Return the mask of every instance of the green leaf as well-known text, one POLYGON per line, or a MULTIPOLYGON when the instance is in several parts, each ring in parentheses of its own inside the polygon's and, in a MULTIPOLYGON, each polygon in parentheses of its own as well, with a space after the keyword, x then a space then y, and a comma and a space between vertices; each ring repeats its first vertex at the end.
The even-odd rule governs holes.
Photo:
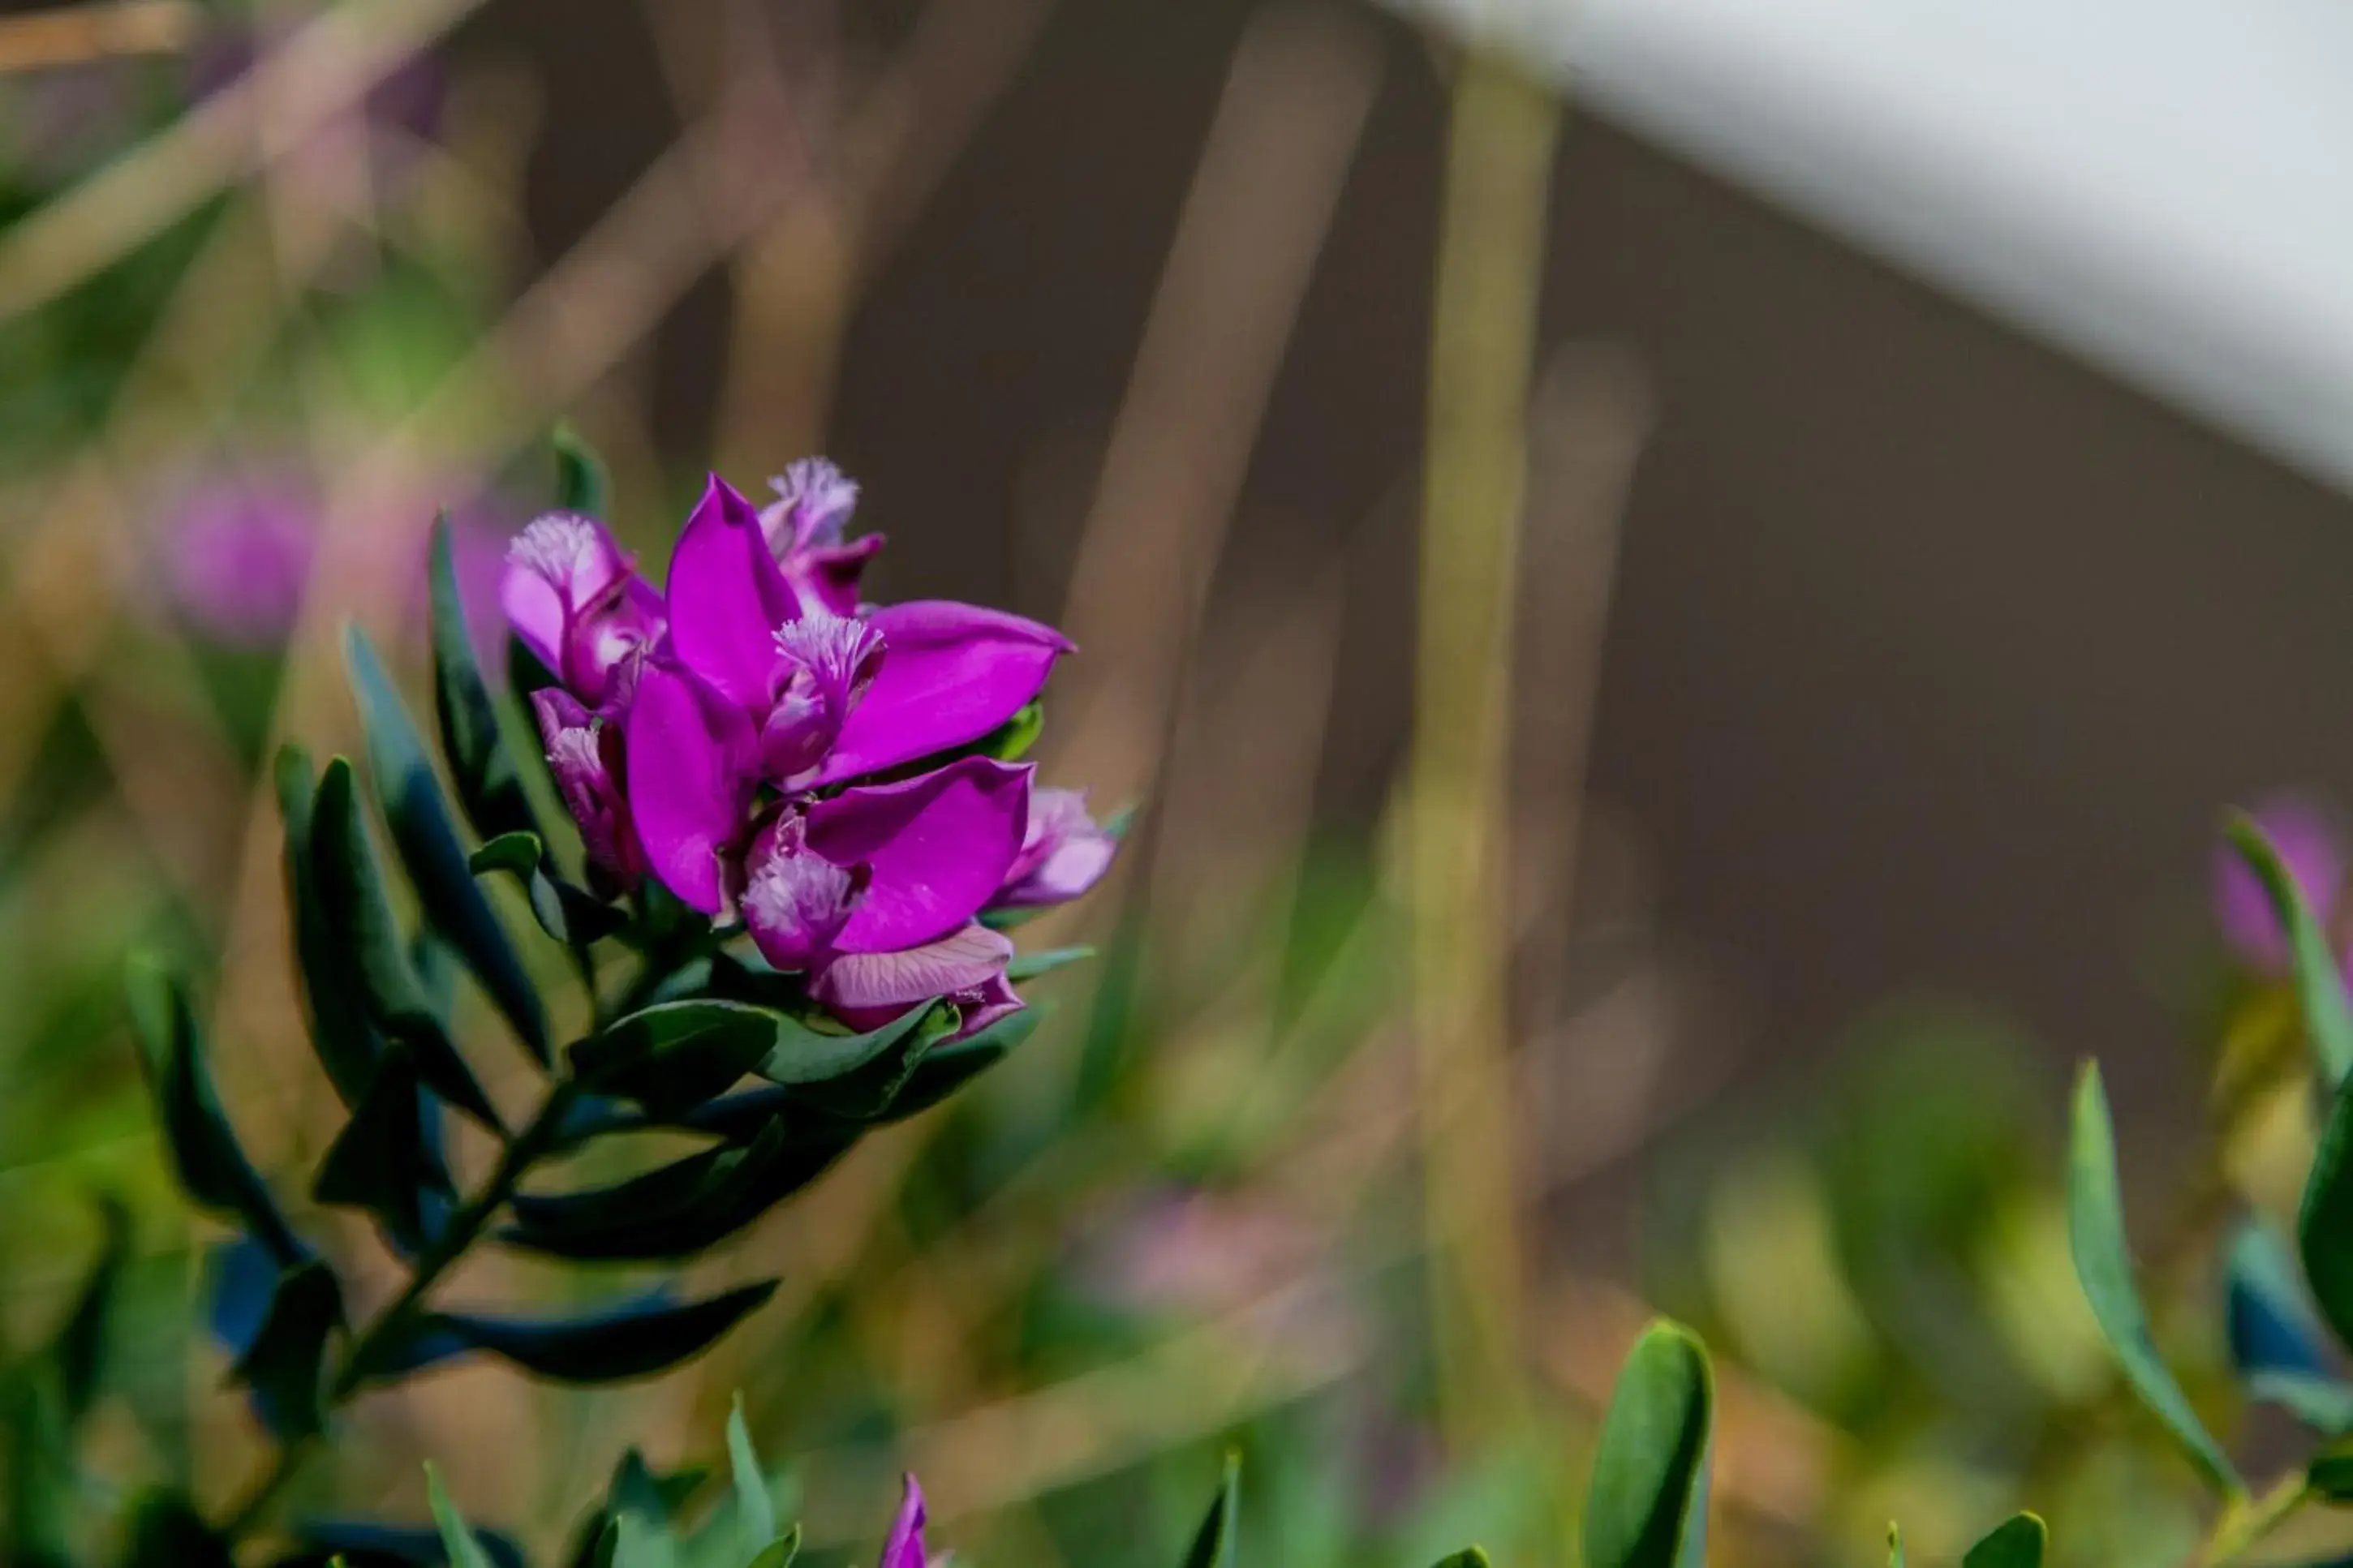
POLYGON ((744 1004, 715 1001, 683 1001, 656 1005, 628 1015, 571 1047, 573 1074, 584 1089, 634 1100, 657 1117, 675 1117, 723 1092, 759 1064, 774 1048, 782 1015, 744 1004))
POLYGON ((801 1528, 796 1523, 786 1533, 765 1548, 751 1560, 746 1568, 788 1568, 797 1557, 801 1543, 801 1528))
POLYGON ((1482 1550, 1476 1546, 1451 1554, 1439 1562, 1433 1568, 1490 1568, 1490 1561, 1482 1550))
POLYGON ((313 872, 312 827, 317 780, 308 753, 290 744, 280 749, 274 764, 274 778, 284 829, 283 865, 298 973, 313 1048, 336 1092, 347 1107, 357 1106, 373 1074, 381 1042, 367 1019, 323 910, 313 872))
POLYGON ((2333 1376, 2323 1328, 2305 1289, 2297 1259, 2267 1226, 2251 1217, 2242 1219, 2228 1250, 2226 1265, 2226 1326, 2233 1363, 2250 1396, 2278 1405, 2317 1431, 2332 1436, 2353 1432, 2353 1388, 2333 1376))
POLYGON ((1621 1371, 1598 1440, 1585 1521, 1586 1568, 1699 1568, 1704 1555, 1713 1397, 1711 1374, 1705 1351, 1694 1336, 1679 1325, 1661 1320, 1647 1328, 1621 1371))
POLYGON ((127 1534, 124 1560, 127 1568, 235 1568, 229 1542, 206 1523, 191 1500, 177 1489, 159 1489, 144 1495, 134 1507, 127 1534))
POLYGON ((86 1507, 76 1470, 71 1437, 52 1370, 37 1364, 19 1370, 22 1375, 0 1382, 0 1415, 5 1415, 7 1441, 0 1449, 5 1458, 5 1510, 0 1510, 0 1562, 29 1568, 72 1568, 75 1528, 86 1507))
POLYGON ((2205 1428, 2155 1346, 2134 1279, 2123 1211, 2113 1125, 2097 1063, 2085 1062, 2074 1095, 2069 1167, 2068 1209, 2070 1238, 2075 1271, 2094 1318, 2136 1394, 2159 1420, 2211 1485, 2230 1496, 2244 1490, 2226 1457, 2205 1428))
POLYGON ((660 1293, 599 1312, 567 1319, 526 1320, 447 1313, 424 1314, 408 1342, 396 1348, 387 1365, 370 1369, 372 1373, 412 1370, 473 1350, 496 1354, 528 1372, 560 1383, 601 1384, 632 1380, 661 1372, 700 1352, 774 1294, 775 1281, 766 1281, 683 1305, 660 1293))
POLYGON ((486 841, 472 852, 468 860, 470 872, 478 877, 493 872, 504 872, 525 877, 537 868, 543 853, 542 842, 535 831, 517 830, 501 834, 486 841))
POLYGON ((448 942, 532 1055, 543 1066, 551 1060, 544 1011, 537 993, 470 869, 439 786, 407 712, 364 633, 353 626, 346 638, 346 662, 366 733, 370 765, 380 806, 427 921, 448 942))
POLYGON ((2304 1190, 2297 1220, 2298 1248, 2315 1301, 2341 1344, 2353 1345, 2353 1080, 2339 1085, 2332 1096, 2304 1190))
POLYGON ((175 1176, 194 1204, 251 1232, 283 1267, 308 1257, 308 1248, 295 1237, 264 1182, 245 1153, 221 1106, 204 1059, 204 1047, 194 1012, 179 982, 152 960, 133 960, 128 988, 135 1028, 175 1176))
POLYGON ((2307 1467, 2306 1479, 2309 1491, 2333 1505, 2342 1506, 2353 1502, 2353 1444, 2338 1441, 2325 1447, 2313 1457, 2307 1467))
POLYGON ((321 1379, 328 1341, 343 1321, 341 1291, 333 1274, 323 1262, 312 1260, 281 1272, 260 1330, 232 1367, 231 1380, 251 1389, 258 1411, 282 1442, 311 1436, 322 1429, 321 1379))
POLYGON ((497 710, 478 663, 456 574, 450 523, 445 511, 433 531, 431 569, 431 620, 436 713, 443 753, 461 805, 479 835, 491 841, 519 832, 543 838, 517 768, 505 748, 497 710))
POLYGON ((1092 958, 1097 951, 1091 946, 1079 945, 1018 954, 1007 964, 1007 979, 1017 984, 1040 976, 1060 968, 1092 958))
POLYGON ((601 519, 607 516, 610 485, 604 463, 586 440, 570 424, 559 424, 551 435, 556 470, 554 500, 556 510, 579 512, 601 519))
POLYGON ((986 754, 1004 763, 1017 762, 1031 749, 1042 732, 1044 725, 1044 706, 1041 700, 1034 700, 1019 710, 1001 726, 980 742, 979 749, 986 754))
POLYGON ((726 1431, 735 1508, 736 1528, 741 1549, 751 1560, 779 1543, 774 1503, 745 1424, 743 1397, 739 1392, 733 1398, 726 1431))
POLYGON ((1185 1568, 1236 1568, 1238 1553, 1240 1456, 1229 1450, 1225 1457, 1219 1488, 1185 1558, 1185 1568))
POLYGON ((2032 1513, 2021 1512, 2007 1521, 1968 1550, 1963 1558, 1962 1568, 2041 1568, 2049 1535, 2043 1521, 2032 1513))
POLYGON ((816 1029, 787 1015, 771 1014, 775 1025, 773 1047, 755 1069, 768 1081, 789 1086, 826 1084, 850 1077, 878 1061, 890 1050, 908 1040, 934 1012, 931 1004, 919 1004, 876 1029, 860 1034, 837 1034, 816 1029))
POLYGON ((495 1568, 491 1558, 450 1499, 438 1470, 429 1461, 426 1465, 429 1506, 449 1559, 450 1568, 495 1568))
POLYGON ((748 1143, 706 1150, 612 1186, 551 1195, 521 1194, 513 1202, 514 1223, 499 1236, 507 1244, 554 1257, 586 1261, 668 1261, 692 1258, 736 1234, 810 1183, 856 1141, 856 1128, 844 1127, 816 1136, 789 1137, 783 1119, 771 1120, 748 1143))
POLYGON ((1899 1528, 1895 1523, 1890 1522, 1887 1534, 1890 1568, 1905 1568, 1905 1558, 1899 1528))
POLYGON ((968 1037, 928 1049, 887 1106, 882 1120, 899 1121, 937 1105, 1026 1042, 1050 1011, 1048 1005, 1037 1005, 1007 1016, 968 1037))
POLYGON ((311 869, 327 932, 346 981, 374 1026, 411 1048, 420 1078, 451 1106, 493 1130, 502 1128, 496 1112, 451 1039, 417 971, 387 893, 382 871, 358 802, 351 763, 339 756, 330 761, 320 780, 311 812, 311 869))
POLYGON ((372 1215, 401 1250, 413 1257, 426 1247, 455 1194, 454 1182, 426 1124, 427 1108, 417 1073, 406 1046, 388 1048, 366 1093, 323 1157, 314 1184, 313 1197, 322 1205, 354 1207, 372 1215))
POLYGON ((49 1359, 55 1366, 63 1415, 69 1432, 87 1415, 101 1384, 107 1346, 120 1279, 131 1248, 131 1218, 121 1201, 107 1194, 99 1201, 103 1234, 100 1249, 50 1346, 49 1359))
POLYGON ((2310 1040, 2326 1082, 2333 1088, 2344 1082, 2353 1067, 2353 1010, 2327 935, 2279 855, 2251 817, 2233 812, 2225 818, 2224 832, 2228 843, 2261 884, 2289 942, 2298 996, 2310 1040))

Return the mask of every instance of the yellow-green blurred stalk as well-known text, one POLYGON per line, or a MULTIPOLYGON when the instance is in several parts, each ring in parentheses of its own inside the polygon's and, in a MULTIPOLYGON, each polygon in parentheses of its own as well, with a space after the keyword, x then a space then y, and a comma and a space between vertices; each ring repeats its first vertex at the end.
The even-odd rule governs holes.
POLYGON ((1518 1226, 1508 1053, 1510 946, 1505 871, 1514 604, 1526 472, 1526 424, 1550 173, 1560 110, 1549 92, 1499 58, 1468 54, 1455 77, 1436 277, 1419 588, 1415 719, 1406 821, 1414 1022, 1419 1054, 1430 1274, 1441 1419, 1451 1444, 1467 1447, 1510 1428, 1524 1400, 1519 1315, 1525 1286, 1518 1226))

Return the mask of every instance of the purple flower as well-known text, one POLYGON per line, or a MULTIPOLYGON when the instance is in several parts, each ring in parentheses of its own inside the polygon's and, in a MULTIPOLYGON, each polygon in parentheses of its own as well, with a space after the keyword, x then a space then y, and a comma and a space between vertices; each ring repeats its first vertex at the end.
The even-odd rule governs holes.
POLYGON ((975 922, 919 947, 892 952, 845 954, 831 961, 813 978, 808 994, 855 1030, 870 1030, 904 1014, 910 1006, 934 1000, 944 1000, 959 1009, 959 1024, 953 1039, 969 1035, 1025 1006, 1004 973, 1015 949, 1005 934, 975 922))
POLYGON ((776 631, 775 641, 788 671, 762 730, 762 761, 770 776, 788 783, 821 763, 849 714, 870 688, 885 651, 883 637, 868 623, 813 605, 776 631))
POLYGON ((748 828, 746 815, 756 786, 756 737, 744 710, 689 669, 666 661, 654 661, 642 670, 626 721, 627 790, 649 869, 682 900, 709 915, 724 910, 729 891, 728 858, 748 828))
POLYGON ((924 1539, 926 1510, 923 1497, 915 1477, 910 1473, 903 1478, 902 1502, 882 1552, 878 1568, 930 1568, 934 1561, 927 1555, 924 1539))
POLYGON ((587 709, 567 692, 549 688, 534 692, 532 699, 554 779, 581 834, 590 864, 621 891, 633 890, 642 879, 646 864, 623 788, 622 731, 618 724, 587 709))
POLYGON ((583 514, 554 511, 533 520, 512 542, 500 588, 500 603, 517 635, 576 698, 591 708, 625 705, 640 658, 660 638, 666 616, 660 595, 635 573, 633 560, 619 549, 602 523, 583 514))
POLYGON ((839 616, 852 616, 859 606, 859 581, 867 564, 884 544, 883 535, 871 534, 846 544, 842 535, 858 501, 860 488, 827 458, 810 458, 791 464, 785 474, 769 480, 778 499, 759 512, 763 533, 786 578, 804 604, 820 605, 839 616))
MULTIPOLYGON (((2344 838, 2334 817, 2311 800, 2284 795, 2257 805, 2249 813, 2276 851, 2324 930, 2333 928, 2339 911, 2348 869, 2344 838)), ((2216 851, 2213 867, 2215 916, 2226 944, 2247 964, 2264 973, 2284 973, 2291 961, 2286 937, 2258 879, 2226 845, 2216 851)))
POLYGON ((1084 791, 1049 787, 1033 789, 1023 847, 990 906, 997 908, 1037 908, 1071 901, 1092 889, 1106 874, 1118 848, 1118 837, 1096 824, 1087 810, 1084 791))

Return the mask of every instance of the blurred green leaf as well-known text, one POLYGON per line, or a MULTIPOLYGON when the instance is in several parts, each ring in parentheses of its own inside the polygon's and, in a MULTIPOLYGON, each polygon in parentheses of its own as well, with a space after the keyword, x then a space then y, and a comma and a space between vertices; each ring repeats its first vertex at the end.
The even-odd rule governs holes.
POLYGON ((2353 1067, 2353 1011, 2327 936, 2279 855, 2253 819, 2234 812, 2225 819, 2225 839, 2260 882, 2290 943, 2298 995, 2310 1040, 2327 1085, 2343 1084, 2353 1067))
POLYGON ((1660 1321, 1645 1331, 1622 1369, 1598 1440, 1585 1519, 1587 1568, 1699 1568, 1704 1558, 1713 1394, 1707 1355, 1696 1338, 1678 1324, 1660 1321))
POLYGON ((1891 1521, 1887 1534, 1889 1560, 1890 1568, 1905 1568, 1905 1556, 1898 1526, 1891 1521))
POLYGON ((1051 1008, 1043 1005, 1036 1005, 1006 1016, 965 1038, 934 1047, 923 1055, 885 1109, 883 1120, 900 1121, 937 1105, 1019 1047, 1034 1033, 1051 1008))
POLYGON ((839 1126, 819 1136, 789 1136, 783 1120, 769 1121, 748 1143, 700 1152, 616 1185, 551 1195, 522 1194, 513 1203, 514 1223, 499 1237, 504 1243, 546 1255, 584 1261, 670 1261, 691 1258, 731 1237, 810 1183, 855 1142, 856 1129, 839 1126))
POLYGON ((378 802, 428 922, 448 942, 534 1058, 543 1066, 552 1060, 543 1007, 506 933, 470 870, 442 794, 408 713, 364 633, 353 626, 346 637, 346 663, 359 704, 378 802))
POLYGON ((2306 1277, 2320 1311, 2342 1345, 2353 1346, 2353 1080, 2340 1085, 2331 1098, 2303 1194, 2297 1220, 2298 1246, 2306 1277))
POLYGON ((322 1429, 321 1381, 327 1342, 343 1321, 341 1291, 334 1276, 323 1262, 310 1260, 280 1273, 262 1325, 232 1367, 232 1379, 252 1390, 257 1410, 282 1442, 310 1436, 322 1429))
POLYGON ((1490 1568, 1489 1560, 1483 1551, 1475 1546, 1452 1554, 1435 1564, 1432 1568, 1490 1568))
POLYGON ((1086 961, 1095 956, 1096 950, 1092 946, 1078 945, 1018 954, 1007 966, 1007 979, 1016 983, 1030 980, 1068 965, 1086 961))
POLYGON ((419 1076, 448 1104, 493 1130, 501 1128, 496 1112, 448 1035, 417 973, 395 913, 358 800, 350 762, 339 756, 330 761, 319 782, 312 810, 311 869, 326 929, 338 966, 376 1027, 410 1047, 419 1076))
POLYGON ((245 1153, 221 1106, 204 1059, 204 1047, 193 1010, 180 982, 152 960, 133 960, 128 983, 132 1016, 172 1164, 181 1184, 193 1203, 252 1232, 284 1267, 301 1260, 308 1251, 290 1228, 264 1182, 245 1153))
POLYGON ((2334 1505, 2353 1504, 2353 1444, 2339 1441, 2324 1447, 2310 1459, 2306 1474, 2307 1485, 2314 1494, 2334 1505))
POLYGON ((606 518, 609 499, 609 482, 605 465, 586 438, 568 423, 556 426, 551 438, 555 462, 555 510, 581 512, 600 519, 606 518))
POLYGON ((443 753, 462 807, 480 836, 491 843, 516 833, 544 839, 518 772, 504 745, 497 709, 479 667, 457 579, 450 524, 446 511, 437 521, 432 537, 431 620, 436 711, 443 753))
POLYGON ((780 1543, 775 1508, 744 1419, 743 1397, 739 1392, 733 1398, 726 1430, 739 1544, 747 1558, 754 1560, 780 1543))
POLYGON ((430 1509, 452 1568, 496 1568, 491 1557, 451 1500, 438 1470, 429 1461, 426 1467, 430 1509))
POLYGON ((0 1415, 5 1415, 4 1458, 5 1514, 0 1514, 0 1561, 25 1568, 73 1568, 73 1530, 82 1511, 69 1430, 53 1370, 38 1365, 15 1369, 16 1375, 0 1384, 0 1415))
POLYGON ((2154 1344, 2135 1281, 2125 1224, 2113 1125, 2097 1063, 2084 1064, 2074 1098, 2069 1164, 2069 1231, 2076 1273, 2094 1318, 2117 1359, 2129 1384, 2212 1485, 2229 1496, 2244 1490, 2229 1461, 2202 1424, 2154 1344))
POLYGON ((526 1320, 450 1313, 424 1314, 406 1342, 388 1347, 384 1363, 369 1369, 372 1375, 415 1370, 473 1350, 496 1354, 527 1371, 560 1383, 596 1384, 632 1380, 660 1372, 697 1354, 771 1297, 776 1282, 768 1280, 693 1302, 677 1303, 665 1291, 600 1311, 565 1319, 526 1320))
POLYGON ((236 1568, 228 1542, 208 1525, 185 1495, 175 1489, 159 1489, 145 1494, 134 1507, 128 1530, 124 1559, 126 1568, 236 1568))
POLYGON ((1006 763, 1017 762, 1032 748, 1043 731, 1045 710, 1042 700, 1034 700, 1019 710, 1001 726, 980 742, 979 749, 986 754, 1006 763))
POLYGON ((272 772, 284 827, 283 865, 297 968, 313 1048, 336 1091, 347 1107, 356 1106, 366 1089, 380 1047, 334 946, 336 936, 322 910, 313 869, 312 828, 317 782, 309 755, 301 748, 290 744, 280 749, 272 772))
POLYGON ((1219 1489, 1185 1558, 1185 1568, 1236 1568, 1238 1553, 1240 1455, 1229 1450, 1225 1458, 1219 1489))
POLYGON ((1963 1558, 1963 1568, 2041 1568, 2047 1542, 2047 1530, 2042 1520, 2033 1514, 2021 1512, 2010 1518, 1969 1549, 1963 1558))
POLYGON ((427 1131, 421 1082, 406 1047, 394 1046, 384 1054, 367 1091, 323 1157, 314 1182, 313 1195, 320 1204, 359 1208, 375 1217, 396 1245, 412 1257, 427 1246, 444 1205, 455 1198, 453 1179, 427 1131))
POLYGON ((2304 1289, 2299 1266, 2291 1250, 2263 1224, 2249 1216, 2241 1220, 2226 1255, 2226 1326, 2233 1363, 2252 1397, 2276 1405, 2315 1429, 2332 1436, 2353 1431, 2353 1387, 2336 1379, 2326 1349, 2326 1333, 2304 1289))
MULTIPOLYGON (((442 1568, 450 1562, 450 1552, 438 1529, 394 1526, 364 1520, 304 1520, 294 1530, 305 1550, 298 1555, 278 1560, 273 1568, 330 1568, 336 1563, 353 1568, 378 1568, 391 1564, 414 1565, 417 1568, 442 1568)), ((525 1568, 525 1557, 513 1542, 489 1531, 475 1529, 470 1532, 495 1568, 525 1568)))
POLYGON ((51 1344, 48 1356, 55 1366, 63 1417, 69 1432, 87 1415, 101 1385, 116 1298, 131 1244, 131 1217, 121 1200, 105 1194, 99 1202, 102 1230, 100 1247, 51 1344))
POLYGON ((797 1524, 788 1529, 786 1533, 750 1560, 747 1568, 789 1568, 798 1555, 801 1541, 801 1528, 797 1524))
POLYGON ((477 877, 495 871, 526 875, 537 868, 543 851, 540 838, 534 831, 519 830, 503 833, 487 840, 470 854, 468 862, 470 871, 477 877))

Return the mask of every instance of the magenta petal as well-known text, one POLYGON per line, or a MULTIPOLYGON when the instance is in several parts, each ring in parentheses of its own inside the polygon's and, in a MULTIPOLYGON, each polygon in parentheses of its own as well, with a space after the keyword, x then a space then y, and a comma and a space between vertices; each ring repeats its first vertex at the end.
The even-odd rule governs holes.
MULTIPOLYGON (((2249 815, 2271 843, 2324 929, 2333 926, 2348 874, 2346 840, 2336 820, 2324 807, 2299 795, 2280 795, 2256 805, 2249 815)), ((2226 943, 2247 963, 2264 972, 2284 973, 2291 964, 2286 936, 2274 916, 2269 897, 2235 851, 2222 846, 2215 851, 2213 870, 2215 915, 2226 943)))
POLYGON ((904 1476, 902 1502, 881 1554, 879 1568, 927 1568, 924 1537, 926 1512, 923 1496, 915 1478, 911 1474, 904 1476))
POLYGON ((1031 769, 974 756, 901 784, 852 788, 808 808, 807 844, 839 866, 867 865, 872 876, 864 900, 838 937, 834 945, 844 953, 874 953, 919 946, 964 924, 991 899, 1019 852, 1026 825, 1031 769))
POLYGON ((744 713, 686 669, 657 663, 644 669, 628 721, 626 752, 628 798, 649 868, 681 900, 708 914, 718 914, 724 905, 726 888, 722 858, 741 836, 754 779, 754 739, 744 713))
POLYGON ((918 601, 878 609, 870 619, 889 650, 871 689, 845 725, 820 775, 827 783, 896 766, 985 736, 1014 715, 1040 691, 1056 658, 1071 646, 1050 627, 1012 615, 948 601, 918 601))
POLYGON ((1009 937, 973 922, 931 942, 895 952, 846 954, 830 962, 810 985, 810 994, 856 1026, 865 1026, 870 1019, 897 1016, 911 1005, 940 997, 996 995, 1003 986, 1004 968, 1015 951, 1009 937))
POLYGON ((777 627, 799 616, 796 598, 768 548, 757 516, 748 501, 714 475, 678 542, 668 577, 671 647, 685 665, 744 709, 763 709, 769 702, 779 660, 774 639, 777 627))

